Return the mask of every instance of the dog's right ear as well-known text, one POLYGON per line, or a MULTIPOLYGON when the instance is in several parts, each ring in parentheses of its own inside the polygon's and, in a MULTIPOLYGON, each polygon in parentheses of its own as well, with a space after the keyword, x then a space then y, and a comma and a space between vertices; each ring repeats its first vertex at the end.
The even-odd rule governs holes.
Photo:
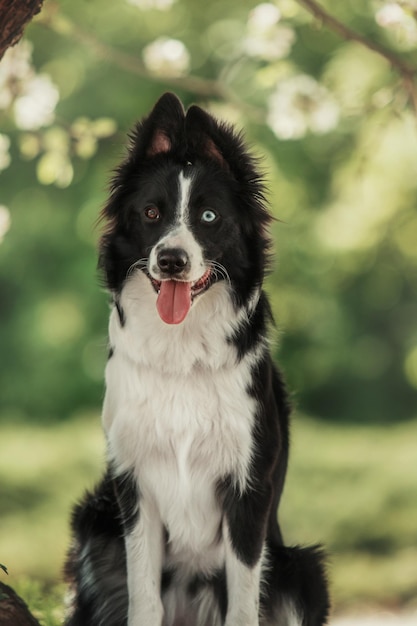
POLYGON ((172 93, 167 92, 157 102, 148 117, 137 126, 134 140, 137 148, 141 156, 151 157, 171 151, 179 139, 183 129, 185 114, 181 101, 172 93))

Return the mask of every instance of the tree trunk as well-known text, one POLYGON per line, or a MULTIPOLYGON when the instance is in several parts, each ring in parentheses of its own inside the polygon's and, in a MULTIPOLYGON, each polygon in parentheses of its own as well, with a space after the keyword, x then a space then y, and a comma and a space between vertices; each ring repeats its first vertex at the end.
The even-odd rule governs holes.
POLYGON ((22 599, 8 586, 0 582, 0 626, 40 626, 39 622, 35 619, 22 599))
POLYGON ((26 24, 30 22, 35 15, 40 12, 44 0, 0 0, 0 60, 7 49, 17 43, 20 39, 23 33, 26 24))

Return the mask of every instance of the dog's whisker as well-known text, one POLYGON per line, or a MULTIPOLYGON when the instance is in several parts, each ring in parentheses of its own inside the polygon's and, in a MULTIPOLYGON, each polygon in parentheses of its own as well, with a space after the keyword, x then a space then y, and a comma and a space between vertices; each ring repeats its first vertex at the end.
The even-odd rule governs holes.
POLYGON ((147 267, 148 259, 149 258, 141 258, 133 263, 129 268, 126 275, 129 277, 132 275, 135 270, 139 269, 139 270, 143 269, 147 267))
POLYGON ((230 285, 231 285, 231 281, 230 276, 227 270, 223 265, 218 262, 214 261, 210 262, 210 267, 213 271, 216 277, 221 277, 225 279, 228 283, 230 285))

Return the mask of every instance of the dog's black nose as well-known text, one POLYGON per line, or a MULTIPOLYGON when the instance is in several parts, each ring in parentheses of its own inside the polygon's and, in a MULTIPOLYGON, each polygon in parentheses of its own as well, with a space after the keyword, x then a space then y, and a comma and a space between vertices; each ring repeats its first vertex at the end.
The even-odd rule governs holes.
POLYGON ((159 252, 157 256, 157 263, 160 270, 165 274, 174 275, 179 274, 189 268, 189 258, 185 250, 178 248, 170 248, 168 249, 164 249, 159 252))

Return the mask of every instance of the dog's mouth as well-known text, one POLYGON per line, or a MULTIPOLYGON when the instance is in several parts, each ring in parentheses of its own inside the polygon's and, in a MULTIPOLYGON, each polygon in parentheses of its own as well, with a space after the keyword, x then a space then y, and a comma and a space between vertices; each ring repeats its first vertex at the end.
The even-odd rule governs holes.
POLYGON ((209 268, 197 281, 189 282, 173 279, 168 279, 159 281, 154 278, 148 273, 147 274, 157 295, 157 310, 162 320, 168 324, 179 324, 185 319, 190 309, 195 298, 205 292, 211 285, 213 281, 213 273, 209 268))

